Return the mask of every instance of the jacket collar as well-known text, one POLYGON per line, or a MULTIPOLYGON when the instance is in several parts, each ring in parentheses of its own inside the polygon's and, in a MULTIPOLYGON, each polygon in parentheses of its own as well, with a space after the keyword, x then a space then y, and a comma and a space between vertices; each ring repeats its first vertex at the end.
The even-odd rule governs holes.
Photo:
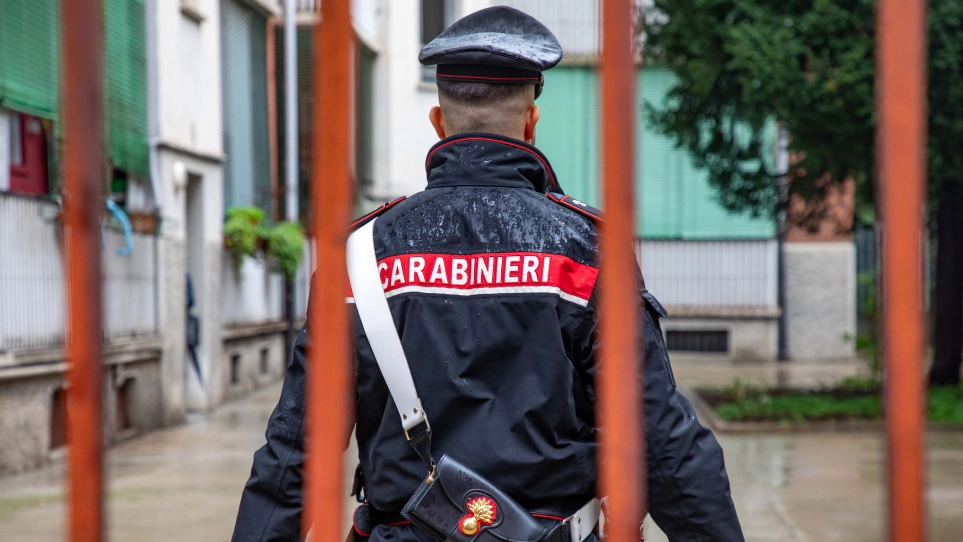
POLYGON ((427 188, 459 186, 500 186, 533 189, 542 192, 561 192, 556 176, 546 157, 535 147, 519 140, 494 134, 481 132, 472 132, 455 135, 440 141, 431 148, 426 161, 426 166, 428 181, 427 188))

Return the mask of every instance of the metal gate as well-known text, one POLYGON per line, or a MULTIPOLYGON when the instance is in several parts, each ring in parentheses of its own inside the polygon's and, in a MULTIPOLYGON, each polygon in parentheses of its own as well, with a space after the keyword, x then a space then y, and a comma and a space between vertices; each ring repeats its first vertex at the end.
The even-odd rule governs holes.
MULTIPOLYGON (((925 187, 925 4, 920 0, 881 0, 879 8, 877 108, 880 120, 877 151, 881 168, 882 210, 888 226, 883 245, 884 338, 886 349, 886 426, 889 449, 889 538, 903 542, 924 541, 922 375, 924 337, 921 286, 921 232, 925 187)), ((62 0, 65 145, 64 156, 68 296, 69 424, 69 540, 98 541, 103 539, 103 457, 101 375, 101 291, 98 217, 104 149, 102 73, 103 25, 101 0, 62 0)), ((325 0, 316 43, 318 65, 324 65, 325 77, 316 77, 315 151, 318 159, 313 180, 325 179, 325 190, 312 190, 315 208, 329 210, 315 215, 317 268, 328 270, 311 310, 310 320, 325 324, 311 328, 312 344, 324 344, 326 366, 309 374, 306 497, 303 532, 313 525, 315 541, 341 541, 342 471, 340 443, 349 430, 350 364, 347 311, 344 305, 346 226, 350 207, 351 97, 353 38, 349 0, 325 0)), ((631 115, 622 114, 634 104, 631 0, 604 0, 602 9, 601 110, 603 200, 608 213, 603 232, 603 345, 600 414, 609 425, 602 443, 600 488, 609 496, 607 539, 622 542, 636 538, 646 504, 640 475, 645 450, 640 450, 638 408, 641 390, 620 384, 635 381, 641 355, 634 341, 635 304, 617 302, 634 293, 633 210, 634 133, 631 115)))

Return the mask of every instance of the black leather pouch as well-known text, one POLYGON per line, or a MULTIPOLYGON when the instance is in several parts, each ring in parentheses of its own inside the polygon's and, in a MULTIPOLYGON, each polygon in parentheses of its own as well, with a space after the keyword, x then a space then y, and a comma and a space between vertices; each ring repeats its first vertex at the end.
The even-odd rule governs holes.
POLYGON ((412 496, 402 511, 402 515, 425 533, 438 542, 452 541, 461 542, 473 541, 482 542, 537 542, 546 538, 550 530, 541 525, 520 505, 478 474, 446 455, 437 463, 434 476, 430 481, 426 480, 412 496))

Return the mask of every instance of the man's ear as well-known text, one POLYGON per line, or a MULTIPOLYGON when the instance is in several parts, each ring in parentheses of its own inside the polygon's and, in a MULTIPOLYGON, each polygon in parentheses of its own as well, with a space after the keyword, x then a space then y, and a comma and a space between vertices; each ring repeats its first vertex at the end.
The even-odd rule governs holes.
POLYGON ((540 118, 540 111, 539 106, 534 104, 529 107, 526 117, 526 120, 524 132, 524 140, 530 144, 534 144, 535 138, 535 127, 540 118))
POLYGON ((444 139, 447 137, 443 122, 443 116, 441 108, 438 106, 433 106, 429 112, 429 119, 437 134, 440 139, 444 139))

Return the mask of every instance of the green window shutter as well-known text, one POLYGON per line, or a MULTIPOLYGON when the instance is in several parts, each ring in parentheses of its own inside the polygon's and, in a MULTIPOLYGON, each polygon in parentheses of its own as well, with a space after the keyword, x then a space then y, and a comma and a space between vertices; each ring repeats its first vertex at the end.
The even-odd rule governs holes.
POLYGON ((267 101, 266 32, 266 18, 234 0, 221 0, 221 43, 223 142, 226 155, 224 191, 224 208, 235 206, 257 206, 271 213, 273 195, 271 185, 267 101))
POLYGON ((143 0, 104 0, 104 21, 106 33, 104 70, 108 152, 111 163, 136 178, 145 179, 149 177, 149 147, 147 131, 147 85, 145 8, 143 0))
MULTIPOLYGON (((642 105, 647 101, 659 106, 676 81, 669 70, 657 67, 640 70, 639 75, 636 109, 630 113, 638 118, 636 149, 636 192, 640 202, 637 208, 637 230, 649 239, 750 239, 771 238, 775 231, 773 221, 728 212, 717 202, 715 189, 709 184, 707 172, 696 168, 687 152, 676 147, 670 138, 657 132, 643 120, 642 105)), ((545 90, 538 102, 542 112, 537 131, 537 145, 551 161, 563 188, 567 193, 594 206, 601 206, 600 186, 598 180, 599 154, 597 74, 594 67, 575 67, 563 66, 545 73, 545 90)))
POLYGON ((356 62, 355 141, 355 181, 358 193, 367 193, 367 189, 374 184, 373 124, 374 102, 374 67, 376 59, 376 54, 359 42, 356 46, 356 62))
POLYGON ((593 206, 599 206, 600 200, 598 189, 598 144, 597 81, 594 69, 586 67, 561 67, 545 72, 545 88, 537 103, 542 113, 536 132, 536 144, 548 157, 559 179, 559 183, 566 193, 593 206))
POLYGON ((0 0, 0 105, 56 121, 59 113, 59 3, 55 0, 0 0))
POLYGON ((639 72, 636 114, 641 121, 637 133, 642 137, 637 143, 637 193, 643 195, 641 213, 637 220, 645 238, 696 239, 767 239, 775 236, 775 223, 770 219, 753 217, 728 211, 718 202, 717 189, 710 184, 708 172, 697 168, 688 152, 677 147, 671 138, 658 132, 642 118, 641 112, 645 101, 661 108, 667 95, 676 83, 676 78, 669 69, 661 67, 648 67, 639 72))
MULTIPOLYGON (((311 198, 310 179, 312 174, 313 154, 313 117, 314 40, 313 27, 298 27, 296 34, 298 82, 298 144, 299 148, 298 193, 299 218, 303 221, 308 221, 311 198)), ((279 181, 283 186, 285 182, 286 162, 285 79, 284 56, 284 32, 282 26, 278 26, 275 33, 276 110, 278 138, 278 165, 279 181)), ((286 215, 285 198, 279 198, 279 213, 282 217, 286 215)))

